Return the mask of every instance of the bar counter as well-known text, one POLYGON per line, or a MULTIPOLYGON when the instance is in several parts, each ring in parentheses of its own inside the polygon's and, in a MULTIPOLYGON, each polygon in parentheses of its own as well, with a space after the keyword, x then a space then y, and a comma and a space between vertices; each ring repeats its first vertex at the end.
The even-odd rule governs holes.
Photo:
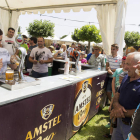
POLYGON ((41 78, 41 84, 36 86, 27 87, 22 89, 16 90, 11 91, 0 87, 0 132, 1 132, 0 139, 3 140, 53 140, 67 140, 71 137, 89 120, 105 105, 106 99, 105 89, 106 83, 107 73, 103 67, 101 71, 99 71, 95 68, 86 70, 82 73, 77 76, 66 75, 62 74, 41 78))

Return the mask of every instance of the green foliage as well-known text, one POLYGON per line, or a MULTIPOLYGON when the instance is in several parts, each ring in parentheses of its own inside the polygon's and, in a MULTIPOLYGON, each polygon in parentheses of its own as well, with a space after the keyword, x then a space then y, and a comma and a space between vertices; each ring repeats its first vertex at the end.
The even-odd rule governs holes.
POLYGON ((21 34, 21 27, 19 25, 18 30, 18 34, 21 34))
POLYGON ((97 29, 95 25, 86 25, 82 27, 81 27, 79 31, 78 32, 78 38, 82 41, 88 41, 90 42, 95 41, 93 42, 98 43, 102 42, 102 39, 100 34, 99 36, 100 30, 97 29))
POLYGON ((52 36, 53 38, 54 32, 54 27, 55 27, 54 23, 51 22, 46 20, 42 21, 43 20, 34 20, 34 22, 33 23, 29 23, 29 27, 27 29, 28 33, 33 36, 38 37, 40 36, 45 37, 52 36))
POLYGON ((71 37, 73 37, 71 38, 77 42, 81 41, 80 40, 78 37, 78 31, 80 30, 76 29, 75 28, 74 33, 72 33, 71 37))
POLYGON ((108 128, 104 127, 108 124, 109 118, 108 107, 104 107, 106 108, 103 108, 103 110, 97 114, 86 124, 69 140, 111 140, 104 137, 102 136, 105 135, 105 134, 110 132, 108 128))
POLYGON ((60 39, 62 39, 66 37, 67 37, 67 35, 63 35, 60 39))
POLYGON ((125 39, 124 37, 125 42, 128 47, 131 46, 140 46, 140 34, 137 32, 131 32, 127 31, 126 33, 125 31, 125 39))

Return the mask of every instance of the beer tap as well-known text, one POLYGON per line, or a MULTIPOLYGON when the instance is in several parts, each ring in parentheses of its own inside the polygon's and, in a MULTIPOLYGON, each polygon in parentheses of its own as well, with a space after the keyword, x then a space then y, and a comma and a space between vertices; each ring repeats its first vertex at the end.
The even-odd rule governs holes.
POLYGON ((74 57, 76 61, 75 64, 75 74, 77 75, 79 68, 78 69, 78 64, 80 56, 80 52, 78 51, 74 51, 74 57))
POLYGON ((21 51, 21 57, 18 69, 19 81, 25 81, 25 79, 23 73, 23 69, 25 57, 27 53, 26 54, 26 49, 20 46, 21 43, 22 44, 24 40, 23 39, 22 35, 19 34, 16 38, 16 42, 19 46, 20 47, 15 46, 15 44, 13 44, 14 48, 20 51, 21 51))

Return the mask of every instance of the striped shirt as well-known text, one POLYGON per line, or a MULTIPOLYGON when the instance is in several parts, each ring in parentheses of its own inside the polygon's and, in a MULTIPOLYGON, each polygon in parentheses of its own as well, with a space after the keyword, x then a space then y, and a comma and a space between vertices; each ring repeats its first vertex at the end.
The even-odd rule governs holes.
POLYGON ((109 55, 108 54, 106 62, 110 63, 109 64, 109 66, 111 69, 115 69, 120 68, 120 66, 122 62, 122 57, 119 55, 117 55, 117 56, 113 58, 113 56, 109 55))

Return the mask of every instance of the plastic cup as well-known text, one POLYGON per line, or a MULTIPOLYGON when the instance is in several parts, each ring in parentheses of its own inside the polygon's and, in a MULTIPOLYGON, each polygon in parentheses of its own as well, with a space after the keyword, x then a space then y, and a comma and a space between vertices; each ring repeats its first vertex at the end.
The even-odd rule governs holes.
POLYGON ((14 71, 12 70, 6 70, 5 74, 6 82, 12 82, 14 79, 14 71))

